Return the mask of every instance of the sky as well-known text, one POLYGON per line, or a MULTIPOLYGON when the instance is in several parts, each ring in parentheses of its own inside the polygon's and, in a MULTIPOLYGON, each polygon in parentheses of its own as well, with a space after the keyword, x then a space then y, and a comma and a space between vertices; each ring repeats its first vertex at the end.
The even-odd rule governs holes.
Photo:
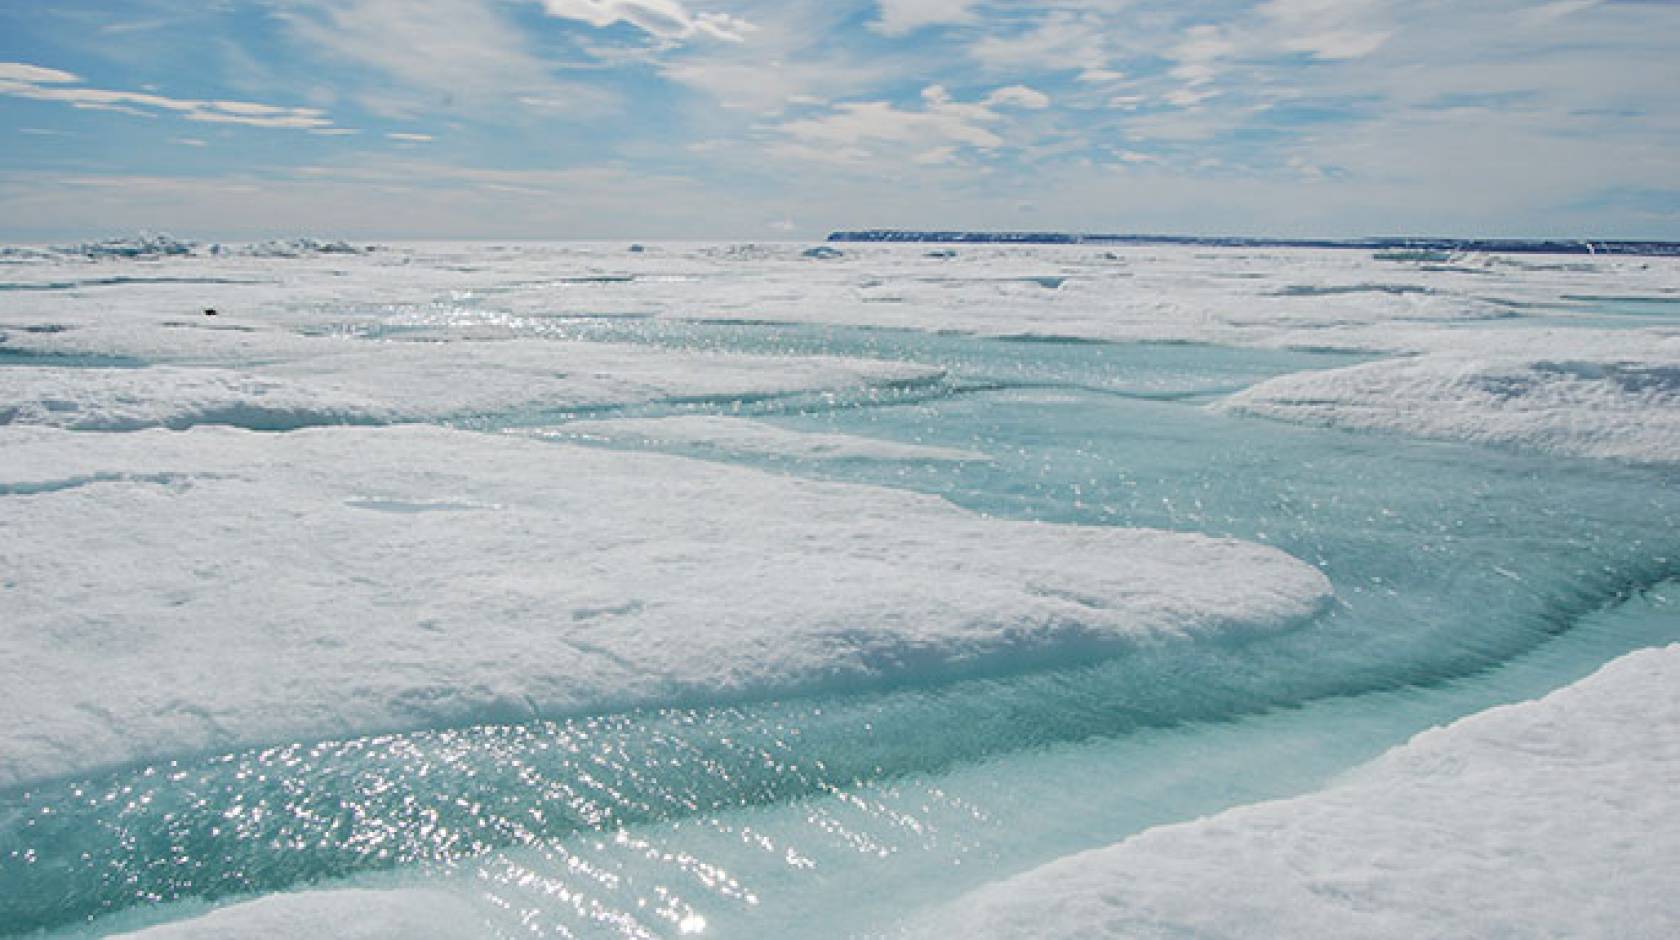
POLYGON ((1680 0, 697 0, 0 0, 0 238, 19 242, 163 231, 186 237, 813 239, 833 229, 877 227, 1326 236, 1410 234, 1680 239, 1680 0))

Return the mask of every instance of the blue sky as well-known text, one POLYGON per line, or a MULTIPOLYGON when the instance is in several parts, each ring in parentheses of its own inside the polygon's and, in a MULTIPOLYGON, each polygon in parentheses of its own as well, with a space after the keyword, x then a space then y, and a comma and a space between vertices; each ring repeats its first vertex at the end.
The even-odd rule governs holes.
POLYGON ((1667 0, 1181 0, 237 0, 0 0, 0 233, 16 241, 159 230, 199 237, 810 238, 839 227, 949 227, 1182 233, 1560 235, 1680 238, 1680 3, 1667 0))

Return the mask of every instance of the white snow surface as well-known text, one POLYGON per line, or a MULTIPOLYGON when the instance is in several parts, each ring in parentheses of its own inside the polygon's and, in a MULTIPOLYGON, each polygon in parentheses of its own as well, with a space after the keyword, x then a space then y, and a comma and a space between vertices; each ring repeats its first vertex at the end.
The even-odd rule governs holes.
POLYGON ((288 938, 334 938, 338 940, 460 940, 485 934, 485 924, 468 901, 445 892, 420 889, 337 889, 278 894, 224 907, 199 917, 114 936, 114 940, 284 940, 288 938))
POLYGON ((657 418, 584 420, 534 432, 541 436, 561 439, 641 442, 652 444, 706 445, 736 454, 813 460, 834 459, 853 460, 962 462, 985 461, 991 458, 976 451, 871 438, 847 434, 803 432, 761 421, 718 415, 681 415, 657 418))
MULTIPOLYGON (((1607 295, 1680 299, 1680 258, 1538 258, 1468 255, 1442 263, 1400 261, 1366 252, 1178 247, 960 246, 952 257, 930 257, 927 245, 841 245, 838 259, 812 260, 801 245, 656 244, 631 254, 624 244, 395 245, 366 254, 263 257, 261 251, 101 262, 32 255, 0 266, 0 331, 13 349, 119 353, 160 361, 289 356, 311 349, 300 332, 356 336, 377 325, 462 337, 565 336, 577 317, 620 316, 685 319, 736 319, 971 332, 982 335, 1050 335, 1121 341, 1158 340, 1415 352, 1435 348, 1456 327, 1497 322, 1524 333, 1526 316, 1568 320, 1607 295), (50 333, 27 332, 44 323, 69 329, 50 333), (217 319, 199 315, 206 306, 219 310, 217 319)), ((1655 318, 1649 329, 1674 332, 1655 318)))
POLYGON ((159 366, 150 368, 91 369, 42 367, 0 369, 0 425, 36 425, 78 430, 124 431, 155 427, 183 428, 198 424, 231 424, 250 428, 277 429, 315 425, 384 423, 399 418, 395 408, 364 398, 234 370, 159 366))
POLYGON ((1567 454, 1647 463, 1680 464, 1680 343, 1673 341, 1591 358, 1551 358, 1439 354, 1375 362, 1333 370, 1292 374, 1264 381, 1223 401, 1218 408, 1285 420, 1343 428, 1398 432, 1429 438, 1518 446, 1567 454))
POLYGON ((959 510, 938 498, 872 487, 807 481, 688 459, 414 425, 317 429, 278 435, 226 428, 91 434, 36 427, 0 428, 0 556, 6 612, 0 640, 0 786, 128 762, 246 745, 699 699, 724 700, 917 675, 950 676, 1114 653, 1134 644, 1257 636, 1299 625, 1326 604, 1331 588, 1319 571, 1269 547, 1187 534, 1000 521, 959 510))
POLYGON ((85 430, 128 430, 221 423, 271 430, 327 424, 368 424, 432 420, 522 409, 564 409, 631 405, 670 400, 761 397, 819 391, 863 391, 938 380, 942 370, 910 364, 818 357, 776 357, 671 351, 617 344, 515 339, 506 342, 376 343, 321 341, 320 355, 238 369, 168 366, 135 369, 34 366, 0 369, 0 423, 34 424, 85 430))
POLYGON ((1111 847, 1075 855, 974 892, 920 920, 908 933, 928 937, 1325 938, 1509 937, 1666 939, 1680 934, 1672 887, 1680 882, 1680 644, 1628 654, 1580 682, 1533 702, 1496 708, 1419 735, 1328 790, 1298 798, 1243 807, 1189 823, 1150 830, 1111 847))

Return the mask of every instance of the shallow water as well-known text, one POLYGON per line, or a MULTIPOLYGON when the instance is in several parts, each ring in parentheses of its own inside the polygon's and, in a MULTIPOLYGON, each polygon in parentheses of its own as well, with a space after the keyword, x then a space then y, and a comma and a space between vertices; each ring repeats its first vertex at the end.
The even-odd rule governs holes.
MULTIPOLYGON (((1306 790, 1425 727, 1496 704, 1544 693, 1633 648, 1680 638, 1671 598, 1680 568, 1680 503, 1669 471, 1282 425, 1209 411, 1202 403, 1272 375, 1359 361, 1337 354, 929 334, 892 330, 626 318, 425 316, 413 311, 345 331, 375 339, 437 339, 493 321, 513 333, 771 354, 826 353, 940 364, 941 381, 857 394, 678 400, 606 412, 621 416, 693 413, 753 416, 796 431, 838 432, 983 452, 987 462, 831 460, 732 453, 726 445, 617 442, 797 474, 918 489, 991 516, 1201 532, 1267 542, 1322 568, 1337 588, 1336 606, 1296 632, 1255 641, 1147 646, 1113 659, 954 682, 908 680, 870 693, 644 711, 274 746, 235 754, 203 755, 0 794, 0 929, 97 932, 190 914, 210 900, 330 883, 433 884, 480 899, 486 917, 509 935, 833 935, 884 929, 918 907, 1033 864, 1228 805, 1306 790)), ((564 438, 566 421, 603 412, 472 415, 458 422, 490 433, 543 426, 564 438)))

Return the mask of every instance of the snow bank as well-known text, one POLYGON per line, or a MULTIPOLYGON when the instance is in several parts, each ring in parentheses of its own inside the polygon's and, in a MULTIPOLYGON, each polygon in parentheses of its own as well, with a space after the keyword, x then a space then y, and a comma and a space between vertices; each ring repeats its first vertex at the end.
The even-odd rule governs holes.
POLYGON ((1656 463, 1680 463, 1680 358, 1591 360, 1560 358, 1458 356, 1445 354, 1371 363, 1339 369, 1284 376, 1265 381, 1222 402, 1219 408, 1291 421, 1346 428, 1392 431, 1432 438, 1519 446, 1568 454, 1656 463))
POLYGON ((938 678, 1119 653, 1135 644, 1247 638, 1293 627, 1320 610, 1331 590, 1319 571, 1267 546, 1163 532, 1009 522, 973 515, 931 496, 861 486, 812 482, 680 458, 407 425, 380 429, 330 428, 275 435, 221 428, 91 435, 33 427, 0 428, 0 559, 5 611, 0 638, 0 786, 145 758, 279 741, 700 699, 730 699, 911 677, 938 678))
POLYGON ((358 247, 341 240, 323 240, 310 237, 271 240, 251 243, 213 244, 205 248, 194 241, 182 240, 163 233, 141 233, 135 236, 57 246, 0 246, 0 258, 9 258, 15 261, 152 261, 200 256, 244 256, 260 258, 304 258, 318 255, 359 254, 375 249, 358 247))
POLYGON ((1680 644, 1624 656, 1589 678, 1534 702, 1498 708, 1422 734, 1328 791, 1239 809, 1190 823, 1148 831, 1113 847, 1073 856, 975 892, 919 923, 914 933, 945 937, 1305 938, 1526 937, 1666 938, 1680 934, 1672 887, 1680 881, 1680 644))
POLYGON ((942 369, 906 363, 822 357, 759 356, 562 340, 510 340, 489 342, 412 343, 344 343, 349 349, 339 354, 284 362, 260 370, 262 374, 301 382, 325 384, 351 395, 382 399, 418 418, 529 409, 598 408, 667 400, 711 400, 771 397, 819 391, 852 392, 931 384, 944 376, 942 369))
POLYGON ((284 258, 288 259, 305 258, 318 255, 356 255, 378 250, 377 246, 358 247, 343 240, 325 240, 308 237, 298 237, 290 239, 276 239, 253 243, 225 245, 219 244, 212 245, 208 250, 211 255, 242 255, 259 258, 284 258))
POLYGON ((269 431, 330 424, 365 424, 431 420, 516 410, 599 408, 672 400, 757 398, 820 391, 870 391, 938 381, 943 371, 916 365, 814 357, 803 358, 694 353, 598 343, 530 340, 487 343, 366 343, 358 341, 322 341, 330 352, 241 370, 158 366, 144 369, 17 367, 0 368, 0 424, 31 424, 85 430, 128 430, 221 423, 269 431))
POLYGON ((137 369, 13 367, 0 370, 0 425, 38 425, 79 430, 125 431, 159 427, 180 429, 199 424, 226 424, 261 430, 280 430, 327 424, 378 424, 398 418, 396 408, 358 397, 231 370, 164 367, 137 369))
POLYGON ((989 456, 976 451, 891 441, 846 434, 802 432, 759 421, 716 415, 686 415, 647 419, 613 419, 578 421, 537 432, 540 436, 561 439, 637 442, 659 445, 695 445, 711 447, 735 454, 810 460, 933 461, 946 462, 988 461, 989 456))
POLYGON ((193 242, 180 240, 164 233, 141 233, 132 237, 110 239, 64 246, 54 246, 45 250, 50 254, 67 257, 77 257, 89 260, 140 260, 179 257, 192 254, 196 247, 193 242))
POLYGON ((274 940, 281 938, 329 937, 346 940, 454 940, 485 935, 486 926, 467 901, 444 892, 425 890, 378 890, 346 889, 277 894, 219 909, 200 917, 115 936, 120 940, 274 940))

